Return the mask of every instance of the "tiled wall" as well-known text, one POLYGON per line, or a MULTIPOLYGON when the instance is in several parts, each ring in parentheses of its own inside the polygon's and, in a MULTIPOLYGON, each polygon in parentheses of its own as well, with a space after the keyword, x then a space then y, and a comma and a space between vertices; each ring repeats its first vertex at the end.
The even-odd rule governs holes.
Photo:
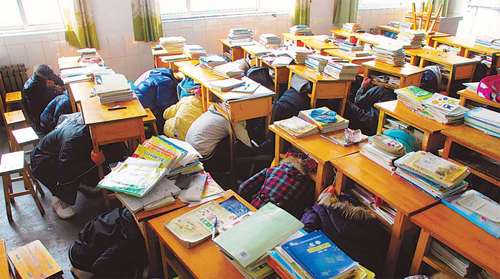
POLYGON ((391 21, 403 21, 404 17, 404 13, 408 10, 404 9, 378 9, 376 10, 366 10, 358 11, 357 16, 357 22, 361 24, 366 32, 370 32, 372 29, 375 34, 376 32, 376 26, 383 25, 391 21))

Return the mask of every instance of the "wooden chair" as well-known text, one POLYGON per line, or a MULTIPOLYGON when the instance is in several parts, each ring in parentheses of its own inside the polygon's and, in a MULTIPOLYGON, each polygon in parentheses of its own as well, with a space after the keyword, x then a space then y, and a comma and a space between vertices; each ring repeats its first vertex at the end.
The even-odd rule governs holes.
POLYGON ((0 98, 0 112, 2 115, 7 131, 8 138, 11 151, 12 151, 16 150, 14 140, 12 133, 12 131, 15 125, 20 125, 26 128, 28 125, 25 115, 22 110, 16 110, 7 112, 5 109, 4 104, 2 98, 0 98))
POLYGON ((10 267, 7 256, 7 251, 5 243, 6 242, 2 239, 0 239, 0 278, 11 278, 10 273, 10 267))
MULTIPOLYGON (((44 210, 31 181, 35 179, 32 175, 32 172, 25 162, 24 151, 18 151, 16 152, 2 154, 0 164, 0 174, 2 177, 4 192, 6 211, 9 222, 13 221, 12 217, 11 204, 15 202, 14 198, 19 196, 28 195, 32 196, 41 214, 45 214, 44 210), (21 179, 24 183, 24 187, 28 190, 25 191, 14 193, 12 185, 12 182, 21 181, 21 179), (11 174, 21 173, 21 177, 11 178, 11 174)), ((36 182, 36 189, 42 197, 44 197, 44 193, 41 187, 36 182)))
POLYGON ((151 125, 153 128, 156 136, 157 135, 159 134, 156 122, 156 118, 152 112, 150 108, 145 108, 146 112, 147 112, 147 116, 143 118, 143 121, 144 125, 151 125))
POLYGON ((0 91, 5 101, 5 112, 9 112, 13 110, 12 105, 17 104, 21 107, 21 109, 25 115, 27 115, 27 111, 24 105, 22 91, 6 92, 2 77, 0 75, 0 91))
POLYGON ((8 253, 8 256, 12 264, 17 277, 16 278, 26 279, 41 278, 62 278, 63 271, 42 243, 38 240, 37 240, 30 243, 8 253))

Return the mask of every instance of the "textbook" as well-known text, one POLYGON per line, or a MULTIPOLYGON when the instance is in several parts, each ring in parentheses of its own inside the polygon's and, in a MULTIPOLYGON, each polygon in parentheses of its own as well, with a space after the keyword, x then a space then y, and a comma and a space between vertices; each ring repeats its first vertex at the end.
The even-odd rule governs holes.
POLYGON ((209 86, 214 89, 220 91, 228 91, 236 87, 238 87, 246 83, 244 81, 233 78, 231 78, 229 79, 220 80, 209 82, 209 86))
POLYGON ((409 107, 415 109, 426 109, 422 103, 433 96, 433 93, 412 85, 407 87, 394 90, 397 95, 397 99, 409 107))
POLYGON ((296 116, 294 116, 291 118, 274 122, 274 124, 282 129, 296 138, 300 138, 316 134, 320 131, 317 126, 302 119, 296 116))
POLYGON ((271 249, 304 226, 301 222, 284 210, 271 203, 268 203, 262 207, 250 216, 237 225, 215 238, 214 242, 226 254, 237 261, 241 266, 246 267, 262 258, 271 249))
POLYGON ((327 107, 320 107, 322 108, 317 108, 305 110, 300 111, 298 117, 312 124, 316 125, 319 129, 321 133, 328 133, 340 130, 343 130, 347 128, 350 121, 346 119, 332 111, 327 107), (325 112, 330 112, 335 116, 335 121, 327 122, 329 121, 322 121, 322 119, 318 119, 318 117, 314 118, 314 113, 322 113, 325 112))
POLYGON ((358 263, 354 261, 331 241, 322 231, 315 231, 282 245, 283 250, 288 254, 304 268, 311 277, 315 279, 348 278, 354 274, 358 268, 358 263))

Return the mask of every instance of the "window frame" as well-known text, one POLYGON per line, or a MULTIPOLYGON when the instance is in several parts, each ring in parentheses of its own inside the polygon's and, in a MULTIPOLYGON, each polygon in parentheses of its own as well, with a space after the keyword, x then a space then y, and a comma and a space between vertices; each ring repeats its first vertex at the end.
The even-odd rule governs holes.
POLYGON ((28 20, 24 8, 24 4, 22 0, 15 0, 17 3, 21 18, 22 22, 22 25, 16 26, 10 26, 0 27, 0 35, 4 34, 7 35, 13 33, 29 33, 47 31, 57 31, 64 30, 64 25, 62 21, 62 15, 61 18, 61 24, 56 23, 46 24, 34 24, 32 25, 28 24, 28 20))

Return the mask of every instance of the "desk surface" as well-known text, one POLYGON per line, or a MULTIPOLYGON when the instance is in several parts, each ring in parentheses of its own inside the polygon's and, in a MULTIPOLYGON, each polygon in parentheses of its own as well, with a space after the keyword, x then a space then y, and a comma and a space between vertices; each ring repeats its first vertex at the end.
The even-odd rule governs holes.
POLYGON ((374 61, 370 61, 368 62, 362 63, 363 66, 386 73, 399 76, 410 76, 416 74, 418 74, 426 71, 426 69, 411 65, 407 63, 404 66, 400 67, 391 66, 391 65, 385 63, 381 63, 374 61))
POLYGON ((345 50, 335 49, 328 49, 324 51, 331 56, 339 57, 343 59, 351 62, 354 61, 364 61, 364 60, 368 61, 370 60, 374 60, 375 57, 373 55, 367 56, 360 56, 358 57, 353 55, 352 53, 344 51, 345 50))
POLYGON ((317 50, 321 50, 334 49, 338 49, 339 47, 340 46, 330 43, 326 43, 322 41, 317 40, 313 38, 309 38, 311 39, 302 40, 303 44, 317 50))
POLYGON ((320 74, 320 73, 305 65, 288 65, 287 68, 294 73, 298 74, 302 77, 307 79, 312 82, 319 82, 317 81, 324 82, 352 82, 352 80, 346 81, 348 80, 340 80, 329 76, 323 73, 320 74))
POLYGON ((300 40, 301 41, 311 39, 315 36, 313 35, 294 35, 291 33, 282 33, 282 36, 284 36, 284 38, 287 38, 294 41, 300 40))
POLYGON ((331 34, 333 34, 344 37, 348 38, 353 37, 354 37, 358 34, 354 33, 352 33, 352 32, 340 29, 336 30, 331 30, 329 31, 333 33, 331 34))
MULTIPOLYGON (((219 42, 228 47, 233 48, 241 48, 242 46, 243 45, 236 44, 234 45, 229 43, 229 39, 219 39, 219 42)), ((252 41, 248 43, 244 43, 245 45, 249 45, 251 44, 249 43, 258 44, 258 42, 254 40, 252 40, 252 41)))
MULTIPOLYGON (((164 223, 180 216, 194 209, 185 207, 156 218, 149 221, 149 224, 153 229, 160 239, 175 255, 191 273, 196 278, 243 278, 243 275, 219 252, 219 248, 210 240, 207 240, 191 248, 187 248, 169 231, 164 227, 164 223)), ((214 201, 219 203, 234 196, 246 206, 254 212, 256 209, 232 191, 233 190, 227 190, 224 196, 214 201)))
POLYGON ((470 148, 485 155, 498 161, 500 161, 500 139, 468 126, 464 125, 460 125, 447 128, 441 131, 442 134, 453 139, 453 141, 470 148))
POLYGON ((474 40, 473 39, 450 36, 451 37, 436 38, 435 41, 436 41, 443 44, 469 49, 475 52, 484 53, 488 55, 493 55, 493 53, 498 53, 496 54, 500 56, 500 50, 493 49, 488 47, 476 44, 474 40))
MULTIPOLYGON (((382 25, 377 27, 380 28, 380 29, 396 33, 399 33, 403 31, 402 29, 395 27, 387 25, 382 25)), ((431 34, 426 34, 426 37, 431 38, 447 37, 451 36, 450 34, 439 32, 435 32, 431 34)))
POLYGON ((417 55, 418 56, 425 60, 431 61, 442 65, 451 66, 461 65, 474 64, 479 63, 479 61, 463 57, 449 53, 444 53, 439 51, 435 49, 425 49, 425 50, 418 52, 417 55))
MULTIPOLYGON (((336 158, 348 155, 354 153, 358 152, 361 148, 360 144, 353 145, 348 147, 344 147, 333 143, 319 136, 321 134, 317 134, 302 138, 295 138, 280 128, 274 125, 270 125, 269 129, 278 135, 282 138, 296 146, 313 158, 321 163, 324 163, 336 158)), ((343 133, 343 131, 337 131, 325 135, 330 135, 339 133, 343 133)))
POLYGON ((341 171, 358 184, 362 186, 372 193, 378 196, 389 204, 402 212, 405 216, 409 216, 421 210, 431 206, 438 202, 429 195, 423 192, 400 177, 396 175, 391 175, 391 172, 369 159, 358 153, 331 160, 332 165, 339 171, 341 171))
POLYGON ((491 107, 495 107, 500 109, 500 103, 496 102, 494 102, 485 98, 481 97, 475 92, 469 89, 465 89, 457 92, 461 97, 462 98, 483 104, 491 107))
POLYGON ((451 127, 450 125, 445 125, 431 119, 428 119, 424 117, 419 115, 411 110, 405 105, 397 100, 392 100, 394 101, 389 101, 375 104, 375 107, 394 117, 407 123, 414 127, 422 130, 426 132, 433 133, 438 132, 444 129, 451 127))
POLYGON ((197 60, 193 60, 191 61, 175 62, 174 65, 178 67, 180 72, 192 78, 197 82, 200 83, 218 80, 225 79, 225 78, 213 74, 209 71, 204 69, 199 66, 199 61, 197 60))
POLYGON ((88 99, 93 91, 94 87, 94 82, 86 81, 87 82, 82 82, 70 83, 68 86, 75 101, 75 102, 79 102, 84 99, 88 99))
POLYGON ((146 211, 142 210, 136 213, 135 215, 136 219, 140 222, 149 220, 174 210, 187 206, 188 204, 183 202, 178 198, 176 198, 174 203, 170 205, 166 206, 150 211, 146 211))
POLYGON ((411 221, 426 231, 432 236, 473 262, 492 273, 495 277, 500 277, 500 255, 499 251, 500 243, 500 239, 496 238, 449 208, 443 204, 439 204, 412 217, 411 221))
POLYGON ((110 108, 118 104, 119 103, 113 103, 104 105, 100 103, 98 97, 94 97, 81 100, 82 112, 85 124, 89 125, 93 124, 97 124, 116 121, 128 119, 139 118, 147 116, 147 114, 138 99, 124 102, 119 102, 120 106, 128 107, 125 109, 113 110, 111 111, 107 109, 110 108))

